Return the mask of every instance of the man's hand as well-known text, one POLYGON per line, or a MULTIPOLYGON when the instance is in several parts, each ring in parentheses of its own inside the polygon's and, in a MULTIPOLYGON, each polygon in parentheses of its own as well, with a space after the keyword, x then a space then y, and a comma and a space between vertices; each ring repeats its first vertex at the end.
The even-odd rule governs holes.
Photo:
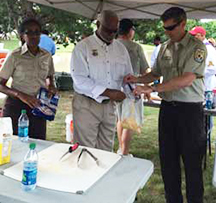
POLYGON ((149 94, 154 90, 149 86, 136 86, 133 92, 135 96, 143 94, 149 94))
POLYGON ((32 108, 38 107, 40 104, 40 100, 32 96, 28 95, 24 93, 19 92, 17 96, 21 101, 25 103, 32 108))
POLYGON ((119 102, 123 101, 126 97, 126 95, 121 91, 120 90, 106 89, 101 96, 106 96, 110 98, 110 100, 114 101, 119 102))
POLYGON ((123 81, 125 84, 128 83, 138 83, 138 78, 133 75, 129 74, 125 76, 123 80, 123 81))
POLYGON ((151 94, 150 93, 146 93, 144 96, 144 98, 148 100, 149 101, 151 101, 151 94))

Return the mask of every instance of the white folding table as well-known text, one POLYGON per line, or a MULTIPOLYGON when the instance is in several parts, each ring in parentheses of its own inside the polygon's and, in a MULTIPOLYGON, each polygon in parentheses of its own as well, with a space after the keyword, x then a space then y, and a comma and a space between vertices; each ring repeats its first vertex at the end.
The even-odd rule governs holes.
MULTIPOLYGON (((13 179, 7 177, 3 175, 3 170, 23 160, 23 158, 26 153, 28 149, 28 143, 23 143, 15 139, 12 144, 11 159, 11 163, 0 166, 0 202, 3 203, 48 203, 57 203, 62 202, 67 203, 71 202, 76 203, 131 203, 135 200, 136 194, 139 189, 143 188, 153 172, 153 163, 150 161, 144 159, 128 157, 123 157, 98 181, 88 190, 82 194, 76 194, 64 192, 60 192, 39 187, 36 187, 35 191, 27 192, 22 191, 20 182, 13 179)), ((39 140, 31 139, 29 140, 37 143, 37 151, 40 151, 54 144, 54 142, 45 141, 39 140)))

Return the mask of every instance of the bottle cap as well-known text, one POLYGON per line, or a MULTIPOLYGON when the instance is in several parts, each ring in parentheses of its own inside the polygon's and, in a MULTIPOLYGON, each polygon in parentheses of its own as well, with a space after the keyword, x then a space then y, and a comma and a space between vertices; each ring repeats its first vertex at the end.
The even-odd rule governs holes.
POLYGON ((34 150, 36 147, 36 143, 30 143, 29 146, 30 149, 34 150))
POLYGON ((23 109, 21 111, 22 115, 24 113, 26 113, 26 111, 27 110, 23 109))

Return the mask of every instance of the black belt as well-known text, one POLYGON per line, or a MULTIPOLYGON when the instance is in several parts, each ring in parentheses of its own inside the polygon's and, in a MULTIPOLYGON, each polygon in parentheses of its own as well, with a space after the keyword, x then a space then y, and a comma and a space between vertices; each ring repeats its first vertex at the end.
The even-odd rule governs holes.
POLYGON ((187 102, 173 101, 167 102, 169 101, 162 100, 161 104, 167 106, 182 106, 197 105, 201 105, 204 103, 202 102, 187 102))
MULTIPOLYGON (((112 100, 108 99, 104 99, 101 103, 102 104, 107 104, 112 100)), ((89 99, 93 100, 93 101, 98 103, 96 100, 92 98, 82 94, 81 95, 89 99)), ((100 104, 100 103, 99 103, 99 104, 100 104)))

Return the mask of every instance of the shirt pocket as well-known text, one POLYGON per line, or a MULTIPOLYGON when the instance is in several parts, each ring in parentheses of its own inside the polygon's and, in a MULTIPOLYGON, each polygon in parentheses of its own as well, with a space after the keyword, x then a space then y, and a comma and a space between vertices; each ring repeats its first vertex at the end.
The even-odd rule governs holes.
POLYGON ((20 82, 27 81, 25 82, 32 81, 34 77, 34 76, 33 72, 30 66, 29 68, 29 65, 21 64, 23 65, 17 65, 13 75, 13 79, 17 81, 15 82, 20 82))
POLYGON ((49 64, 45 61, 41 61, 40 64, 39 77, 42 79, 46 79, 48 75, 49 68, 49 64))
POLYGON ((126 71, 126 67, 130 64, 127 64, 127 60, 126 62, 125 58, 121 57, 118 57, 115 61, 115 70, 113 72, 113 79, 117 81, 123 81, 124 76, 127 74, 126 71))
POLYGON ((98 57, 90 57, 88 63, 89 73, 91 78, 99 80, 105 80, 106 78, 106 65, 103 59, 102 59, 98 57))
POLYGON ((161 66, 166 68, 167 69, 171 69, 173 64, 173 60, 170 52, 166 51, 162 57, 161 59, 162 63, 161 66))

